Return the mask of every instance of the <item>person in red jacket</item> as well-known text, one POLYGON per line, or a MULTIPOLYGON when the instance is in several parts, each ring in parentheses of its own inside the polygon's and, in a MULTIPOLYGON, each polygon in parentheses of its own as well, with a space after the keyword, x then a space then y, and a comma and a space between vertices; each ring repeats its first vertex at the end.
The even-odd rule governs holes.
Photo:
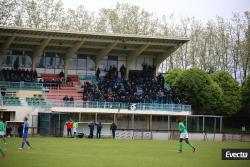
POLYGON ((72 138, 72 134, 71 130, 73 126, 72 124, 72 120, 71 122, 70 118, 66 124, 67 128, 67 136, 69 136, 69 134, 72 138))

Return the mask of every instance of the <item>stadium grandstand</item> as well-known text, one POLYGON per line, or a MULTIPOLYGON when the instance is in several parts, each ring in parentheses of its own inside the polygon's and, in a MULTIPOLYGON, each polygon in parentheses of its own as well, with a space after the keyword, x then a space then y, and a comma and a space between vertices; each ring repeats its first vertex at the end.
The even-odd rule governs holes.
POLYGON ((63 136, 65 131, 65 123, 69 119, 79 121, 79 131, 87 134, 89 133, 88 124, 92 121, 103 122, 103 136, 111 136, 110 125, 113 121, 118 125, 117 138, 164 139, 177 138, 178 133, 174 133, 177 129, 176 116, 186 116, 186 125, 191 132, 213 132, 205 137, 217 140, 222 140, 222 135, 214 132, 222 132, 222 116, 216 116, 192 115, 191 106, 183 99, 178 99, 175 90, 165 83, 164 78, 158 71, 161 63, 181 46, 190 40, 183 38, 173 38, 115 34, 86 33, 62 31, 55 31, 7 27, 0 27, 0 61, 1 67, 0 76, 1 98, 0 115, 9 126, 14 126, 14 133, 17 133, 17 126, 25 116, 29 117, 32 134, 63 136))

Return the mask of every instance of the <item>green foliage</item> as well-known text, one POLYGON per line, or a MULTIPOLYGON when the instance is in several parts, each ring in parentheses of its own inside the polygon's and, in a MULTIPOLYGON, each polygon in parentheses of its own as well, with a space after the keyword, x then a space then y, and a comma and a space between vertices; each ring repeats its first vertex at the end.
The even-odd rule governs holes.
POLYGON ((233 78, 228 72, 223 71, 219 71, 212 74, 211 75, 212 79, 219 85, 223 92, 223 102, 221 108, 221 114, 225 116, 231 116, 235 114, 239 111, 240 107, 240 90, 238 82, 235 80, 233 78))
POLYGON ((222 91, 220 87, 214 82, 213 81, 207 73, 197 68, 191 68, 191 69, 184 71, 178 78, 175 84, 176 89, 178 97, 181 99, 185 99, 189 103, 192 105, 192 109, 195 114, 219 114, 219 108, 222 102, 222 91))
POLYGON ((242 102, 242 106, 241 113, 249 114, 250 112, 250 75, 249 75, 246 80, 246 81, 242 87, 241 92, 242 102))
POLYGON ((175 68, 171 70, 170 70, 165 74, 164 78, 167 83, 171 86, 174 86, 176 81, 178 77, 182 74, 183 70, 179 68, 175 68))

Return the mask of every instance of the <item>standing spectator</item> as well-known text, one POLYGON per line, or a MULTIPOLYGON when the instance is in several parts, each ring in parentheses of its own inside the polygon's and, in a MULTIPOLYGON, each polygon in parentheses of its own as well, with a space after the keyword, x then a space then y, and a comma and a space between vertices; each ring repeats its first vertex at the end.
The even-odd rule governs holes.
POLYGON ((60 79, 64 78, 65 74, 64 76, 64 73, 62 69, 60 73, 59 72, 59 77, 60 79))
POLYGON ((100 77, 99 79, 100 72, 100 68, 97 68, 96 75, 96 77, 99 81, 100 77))
POLYGON ((70 76, 67 76, 66 82, 67 86, 73 86, 73 83, 70 76))
POLYGON ((19 57, 17 57, 14 62, 13 66, 15 70, 18 70, 19 66, 19 57))
POLYGON ((117 126, 114 121, 113 121, 110 127, 111 132, 112 130, 112 136, 114 140, 115 138, 115 134, 117 127, 117 126))
POLYGON ((21 139, 22 136, 23 126, 22 122, 20 125, 19 123, 18 130, 18 134, 21 139))
POLYGON ((96 138, 99 138, 100 140, 101 136, 101 133, 102 125, 100 121, 98 124, 95 124, 97 128, 96 138))
POLYGON ((12 133, 12 129, 13 131, 12 127, 8 126, 6 128, 6 137, 11 137, 12 133))
POLYGON ((121 78, 124 79, 125 79, 126 71, 126 67, 125 69, 124 63, 120 68, 121 78))
POLYGON ((71 132, 72 128, 72 123, 70 119, 69 119, 67 123, 66 122, 67 132, 67 136, 69 136, 69 134, 72 138, 72 130, 71 132))
POLYGON ((93 138, 94 127, 94 123, 92 122, 88 124, 89 130, 90 128, 90 133, 88 137, 89 138, 93 138))

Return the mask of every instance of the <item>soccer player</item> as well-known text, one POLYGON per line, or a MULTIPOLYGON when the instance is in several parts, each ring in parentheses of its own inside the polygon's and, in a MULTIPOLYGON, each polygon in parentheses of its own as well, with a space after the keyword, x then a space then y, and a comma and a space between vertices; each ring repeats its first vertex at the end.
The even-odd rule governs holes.
POLYGON ((6 144, 7 144, 6 140, 4 134, 5 136, 5 126, 1 118, 0 119, 0 139, 1 137, 5 145, 6 144))
POLYGON ((25 142, 28 146, 29 151, 31 148, 31 146, 28 140, 27 141, 28 136, 28 132, 29 126, 28 119, 26 116, 24 119, 23 129, 22 140, 21 147, 18 149, 23 150, 25 144, 25 142))
MULTIPOLYGON (((4 136, 5 127, 3 122, 1 118, 0 119, 0 136, 3 140, 4 144, 6 144, 6 140, 4 136)), ((2 157, 5 157, 6 153, 6 152, 3 147, 0 147, 0 155, 1 153, 2 157)))
POLYGON ((179 119, 179 124, 178 126, 180 134, 179 147, 179 153, 182 153, 183 144, 183 140, 185 140, 186 144, 187 143, 192 149, 194 153, 196 149, 188 139, 188 131, 187 131, 185 126, 182 120, 184 119, 182 118, 179 119))

